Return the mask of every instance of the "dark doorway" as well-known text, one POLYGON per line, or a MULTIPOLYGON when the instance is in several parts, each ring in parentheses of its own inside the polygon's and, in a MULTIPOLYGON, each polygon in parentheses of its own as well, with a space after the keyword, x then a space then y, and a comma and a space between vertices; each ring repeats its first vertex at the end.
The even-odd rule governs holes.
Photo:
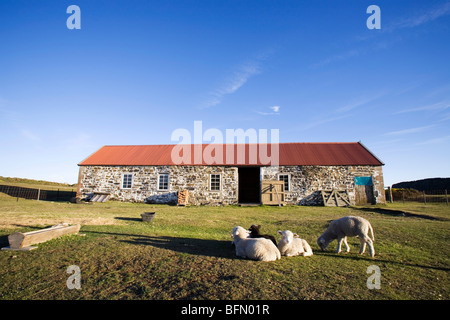
POLYGON ((260 203, 260 167, 238 167, 239 199, 239 203, 260 203))

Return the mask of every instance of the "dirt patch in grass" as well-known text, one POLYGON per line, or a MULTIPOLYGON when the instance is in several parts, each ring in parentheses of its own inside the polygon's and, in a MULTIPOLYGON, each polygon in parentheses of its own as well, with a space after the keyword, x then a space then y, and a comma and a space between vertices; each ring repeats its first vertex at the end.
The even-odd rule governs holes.
POLYGON ((36 228, 50 226, 62 223, 76 224, 87 225, 117 225, 124 224, 119 221, 113 218, 100 218, 102 217, 94 218, 65 218, 64 220, 58 219, 32 218, 34 217, 20 217, 19 219, 9 218, 5 219, 1 219, 0 228, 3 229, 14 229, 26 227, 31 228, 36 228))

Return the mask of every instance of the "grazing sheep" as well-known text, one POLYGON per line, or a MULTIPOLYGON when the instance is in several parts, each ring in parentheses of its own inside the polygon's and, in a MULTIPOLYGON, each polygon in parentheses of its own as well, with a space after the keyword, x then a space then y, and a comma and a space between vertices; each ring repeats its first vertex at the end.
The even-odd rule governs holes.
POLYGON ((280 252, 277 247, 273 244, 271 240, 266 239, 262 238, 247 238, 249 231, 239 226, 233 228, 232 236, 234 240, 236 251, 236 255, 240 257, 245 258, 262 261, 274 261, 281 258, 280 252))
POLYGON ((264 234, 260 234, 260 231, 261 225, 252 225, 249 229, 251 238, 265 238, 271 240, 275 245, 275 246, 277 245, 275 237, 271 235, 264 234))
POLYGON ((288 230, 283 231, 277 231, 282 237, 278 244, 278 248, 282 256, 298 256, 296 255, 310 256, 314 254, 310 246, 306 240, 298 238, 298 235, 288 230))
POLYGON ((347 243, 347 236, 351 237, 358 236, 361 242, 359 254, 364 254, 367 243, 371 258, 376 254, 373 246, 374 236, 372 227, 369 221, 361 217, 355 216, 346 216, 332 221, 324 233, 318 238, 317 243, 323 252, 328 247, 329 243, 335 239, 337 239, 338 243, 336 253, 340 253, 341 251, 342 241, 346 246, 348 252, 351 250, 347 243), (372 240, 368 235, 369 230, 372 235, 372 240))

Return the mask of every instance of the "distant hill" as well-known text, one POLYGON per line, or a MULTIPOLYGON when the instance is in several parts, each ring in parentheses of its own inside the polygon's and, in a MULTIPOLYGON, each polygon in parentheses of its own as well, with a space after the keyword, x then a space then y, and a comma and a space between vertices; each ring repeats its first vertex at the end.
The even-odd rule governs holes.
POLYGON ((70 184, 54 182, 41 180, 28 179, 12 177, 6 177, 0 176, 0 185, 7 185, 23 187, 28 188, 38 188, 46 190, 56 190, 58 189, 63 190, 70 191, 77 188, 77 184, 70 184))
POLYGON ((392 188, 402 188, 409 189, 411 188, 419 191, 436 190, 450 190, 450 178, 428 178, 419 180, 403 182, 397 183, 392 185, 392 188))

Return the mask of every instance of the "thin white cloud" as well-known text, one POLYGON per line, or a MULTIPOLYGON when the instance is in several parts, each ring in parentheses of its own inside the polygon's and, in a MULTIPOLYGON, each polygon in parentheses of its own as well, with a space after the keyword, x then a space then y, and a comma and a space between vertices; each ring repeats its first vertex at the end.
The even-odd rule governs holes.
POLYGON ((367 96, 362 97, 356 100, 337 109, 336 112, 341 113, 347 112, 367 104, 385 95, 384 91, 383 93, 379 93, 375 95, 367 97, 367 96))
POLYGON ((333 122, 338 121, 342 119, 350 117, 350 115, 343 115, 339 116, 326 118, 319 120, 310 122, 306 125, 298 127, 300 131, 308 130, 316 127, 321 125, 333 122))
POLYGON ((385 135, 394 136, 404 135, 422 132, 427 130, 433 127, 435 127, 435 125, 428 125, 430 126, 425 126, 412 128, 395 131, 392 131, 385 134, 385 135))
POLYGON ((369 35, 357 36, 354 38, 358 41, 370 41, 370 47, 362 46, 332 55, 312 65, 312 68, 319 68, 334 63, 364 55, 368 53, 373 54, 375 50, 386 49, 393 43, 397 42, 397 39, 372 41, 377 33, 391 32, 401 28, 410 28, 419 26, 437 19, 444 16, 450 15, 450 1, 445 2, 445 3, 432 7, 425 11, 414 15, 414 14, 397 18, 394 22, 389 25, 382 24, 380 32, 373 32, 369 35))
POLYGON ((210 96, 205 102, 201 108, 206 108, 214 106, 220 104, 225 96, 233 93, 240 89, 251 77, 260 73, 261 71, 260 60, 255 60, 246 63, 242 65, 233 72, 233 74, 224 85, 213 91, 208 95, 210 96))
POLYGON ((354 49, 338 54, 334 55, 324 59, 321 61, 312 65, 313 69, 314 68, 322 67, 331 63, 339 61, 358 56, 361 53, 360 50, 354 49))
POLYGON ((271 115, 279 115, 280 106, 272 106, 268 108, 272 110, 272 112, 255 111, 253 112, 257 112, 255 113, 266 116, 271 115))
POLYGON ((445 110, 450 108, 450 102, 446 101, 442 101, 437 103, 429 105, 401 110, 394 113, 395 114, 399 114, 413 112, 427 111, 440 110, 445 110))
POLYGON ((0 98, 0 108, 4 106, 6 106, 6 105, 8 101, 5 99, 1 97, 0 98))
POLYGON ((85 133, 80 133, 66 140, 66 149, 69 151, 78 151, 82 150, 93 149, 95 146, 92 141, 92 140, 91 136, 85 133))
POLYGON ((418 26, 435 20, 439 18, 450 14, 450 2, 448 1, 444 3, 433 7, 422 13, 398 19, 391 25, 387 27, 387 31, 392 31, 399 28, 410 28, 418 26))
POLYGON ((444 115, 439 121, 445 121, 450 120, 450 113, 448 113, 444 115))
POLYGON ((36 142, 41 140, 39 136, 27 129, 22 129, 21 132, 22 136, 26 138, 26 139, 31 141, 36 142))
POLYGON ((450 83, 449 85, 448 83, 444 85, 436 88, 432 91, 425 95, 427 97, 433 97, 440 94, 446 94, 450 93, 450 83))
POLYGON ((442 136, 444 137, 440 137, 431 139, 421 142, 417 143, 417 145, 428 145, 441 144, 450 141, 450 136, 442 136))

